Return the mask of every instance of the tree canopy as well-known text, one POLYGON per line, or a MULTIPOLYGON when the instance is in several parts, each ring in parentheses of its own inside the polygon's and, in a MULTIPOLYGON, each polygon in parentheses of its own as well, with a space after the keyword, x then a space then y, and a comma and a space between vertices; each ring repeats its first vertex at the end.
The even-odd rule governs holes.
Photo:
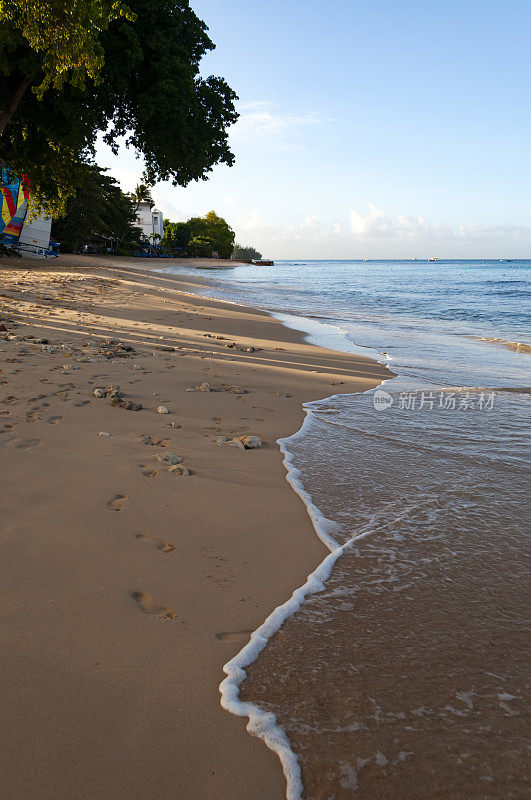
POLYGON ((65 218, 53 221, 52 236, 61 243, 61 249, 66 252, 79 250, 94 236, 112 239, 114 243, 139 242, 141 237, 141 230, 133 226, 136 219, 135 204, 131 197, 123 193, 116 181, 97 166, 88 164, 83 167, 83 179, 75 195, 68 199, 65 218))
POLYGON ((192 233, 191 228, 187 223, 181 222, 174 223, 164 219, 164 231, 163 244, 171 249, 176 248, 184 249, 188 247, 192 233))
POLYGON ((212 252, 217 252, 221 258, 230 258, 234 245, 235 236, 234 232, 225 220, 217 215, 214 211, 210 211, 203 217, 194 217, 185 222, 172 223, 168 220, 164 220, 164 232, 163 245, 171 248, 178 247, 195 256, 211 257, 212 252))
POLYGON ((104 131, 104 139, 116 152, 122 139, 145 159, 146 184, 165 179, 183 187, 193 180, 205 179, 216 163, 232 165, 234 158, 227 141, 227 128, 238 119, 233 102, 238 98, 222 77, 202 77, 199 72, 200 59, 214 47, 205 24, 196 16, 186 0, 128 0, 127 5, 111 0, 79 0, 74 4, 61 0, 39 2, 4 0, 0 7, 0 150, 4 162, 31 177, 33 205, 50 214, 64 213, 67 200, 84 181, 83 163, 94 153, 97 134, 104 131), (15 25, 16 9, 24 10, 15 25), (64 21, 65 33, 58 32, 64 21))
MULTIPOLYGON (((32 83, 34 92, 41 97, 48 88, 60 89, 67 80, 83 87, 88 76, 97 82, 105 56, 98 37, 111 21, 123 15, 134 21, 134 14, 120 0, 77 0, 76 4, 68 0, 41 0, 37 3, 32 0, 2 0, 0 7, 0 49, 7 54, 15 47, 25 45, 29 52, 20 54, 21 59, 28 60, 29 69, 24 77, 32 83), (32 54, 40 54, 40 62, 37 70, 32 54)), ((0 116, 0 132, 17 108, 25 89, 23 80, 22 85, 16 86, 10 103, 0 116)))
MULTIPOLYGON (((225 220, 217 215, 214 211, 210 211, 203 217, 190 218, 187 223, 190 227, 191 231, 191 238, 190 243, 196 250, 201 248, 201 241, 210 240, 211 245, 209 250, 218 252, 221 258, 230 258, 233 249, 235 238, 235 233, 225 220), (197 240, 193 246, 194 240, 197 240)), ((201 251, 198 255, 204 255, 201 251)))
POLYGON ((212 254, 215 250, 215 244, 211 236, 199 234, 190 239, 188 246, 188 250, 191 255, 196 257, 211 258, 212 254))
POLYGON ((255 260, 259 260, 262 258, 262 254, 253 247, 251 246, 244 246, 236 243, 233 250, 232 255, 233 259, 255 260))
POLYGON ((151 208, 155 205, 149 187, 142 183, 136 185, 135 190, 129 194, 131 198, 135 204, 135 211, 138 211, 139 206, 143 202, 148 202, 151 208))

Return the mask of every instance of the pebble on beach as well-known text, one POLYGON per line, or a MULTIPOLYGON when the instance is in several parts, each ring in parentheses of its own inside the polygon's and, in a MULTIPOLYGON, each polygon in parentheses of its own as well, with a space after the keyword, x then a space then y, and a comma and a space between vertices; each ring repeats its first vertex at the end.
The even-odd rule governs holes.
POLYGON ((188 392, 204 392, 208 393, 212 391, 209 383, 208 382, 204 382, 199 385, 194 387, 190 387, 185 390, 188 392))
POLYGON ((230 392, 239 395, 247 394, 249 391, 238 385, 234 384, 229 386, 223 385, 219 386, 211 386, 210 383, 206 381, 195 387, 190 387, 185 390, 188 392, 203 392, 207 393, 216 392, 230 392))
POLYGON ((118 396, 114 396, 111 401, 111 405, 133 411, 138 411, 143 408, 142 404, 136 404, 131 401, 127 401, 118 396))
POLYGON ((230 440, 225 436, 221 436, 216 439, 216 443, 220 446, 223 444, 227 444, 234 447, 238 447, 240 449, 253 449, 262 447, 263 443, 261 439, 254 435, 241 435, 243 436, 236 437, 230 440))
POLYGON ((155 458, 161 463, 173 466, 180 464, 183 459, 170 452, 166 453, 159 453, 155 455, 155 458))
POLYGON ((263 443, 260 438, 254 435, 243 435, 245 436, 236 437, 227 443, 230 445, 243 449, 253 449, 261 447, 263 443))
POLYGON ((100 398, 109 397, 112 399, 119 398, 121 397, 120 386, 118 385, 111 385, 103 388, 98 387, 93 390, 93 396, 100 398))
POLYGON ((165 406, 162 405, 157 408, 157 413, 162 414, 168 414, 169 412, 166 406, 165 406))
POLYGON ((167 471, 170 473, 179 475, 184 476, 189 476, 190 472, 184 465, 181 464, 177 465, 173 465, 169 467, 167 471))

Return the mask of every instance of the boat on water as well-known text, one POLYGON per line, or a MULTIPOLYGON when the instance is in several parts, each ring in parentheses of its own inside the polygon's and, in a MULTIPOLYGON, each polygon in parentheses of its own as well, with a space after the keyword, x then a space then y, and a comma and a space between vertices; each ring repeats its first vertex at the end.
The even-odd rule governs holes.
POLYGON ((437 257, 432 257, 427 260, 430 262, 436 262, 440 259, 437 257))

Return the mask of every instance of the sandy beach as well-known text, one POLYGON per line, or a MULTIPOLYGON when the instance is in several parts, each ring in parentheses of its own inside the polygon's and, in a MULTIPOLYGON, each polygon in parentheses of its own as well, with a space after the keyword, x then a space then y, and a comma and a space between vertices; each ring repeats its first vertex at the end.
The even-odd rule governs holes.
POLYGON ((1 550, 2 720, 1 769, 4 800, 74 800, 206 800, 281 800, 286 792, 279 761, 261 742, 245 733, 245 722, 220 709, 218 688, 224 663, 234 656, 274 607, 285 601, 328 553, 315 534, 304 505, 288 485, 277 438, 296 432, 303 420, 303 401, 371 388, 390 374, 372 360, 317 348, 264 312, 194 297, 204 279, 155 274, 143 260, 65 256, 51 263, 0 260, 0 443, 2 470, 0 546, 1 550), (244 450, 232 439, 258 436, 263 446, 244 450))

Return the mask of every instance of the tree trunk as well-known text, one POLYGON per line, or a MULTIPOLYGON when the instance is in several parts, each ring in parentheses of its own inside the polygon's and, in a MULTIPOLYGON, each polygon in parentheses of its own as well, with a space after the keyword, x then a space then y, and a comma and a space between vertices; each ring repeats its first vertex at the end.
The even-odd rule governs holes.
POLYGON ((19 84, 0 113, 0 135, 2 134, 16 111, 25 93, 32 81, 32 76, 25 76, 19 84))

